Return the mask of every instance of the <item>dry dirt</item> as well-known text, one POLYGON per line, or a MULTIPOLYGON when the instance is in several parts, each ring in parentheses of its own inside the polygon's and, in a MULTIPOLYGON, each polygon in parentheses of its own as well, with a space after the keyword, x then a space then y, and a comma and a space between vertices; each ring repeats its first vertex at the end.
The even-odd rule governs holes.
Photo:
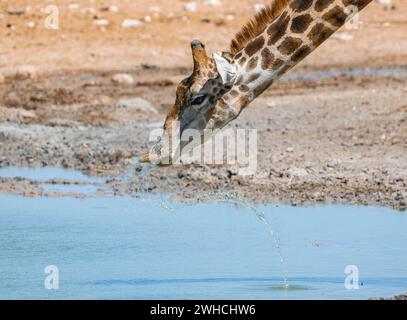
MULTIPOLYGON (((0 75, 0 167, 15 166, 59 166, 81 170, 89 174, 112 177, 108 184, 116 194, 132 193, 146 187, 150 192, 176 192, 181 199, 202 197, 206 192, 232 192, 256 202, 288 203, 294 205, 324 203, 350 203, 382 205, 404 210, 407 206, 407 16, 407 1, 397 0, 389 9, 375 2, 361 14, 362 28, 358 30, 342 29, 340 35, 351 35, 353 39, 332 38, 290 73, 296 76, 276 84, 250 106, 232 126, 257 129, 259 136, 258 173, 253 177, 235 176, 235 169, 228 166, 209 166, 197 165, 153 168, 145 178, 145 171, 133 161, 149 148, 148 138, 151 129, 159 127, 174 99, 176 82, 191 71, 189 42, 196 37, 206 43, 209 51, 226 50, 232 36, 253 13, 252 6, 259 1, 224 1, 220 7, 209 7, 199 0, 197 12, 185 12, 185 1, 118 1, 54 1, 60 10, 60 30, 48 30, 43 26, 46 14, 40 11, 50 3, 46 1, 2 0, 0 4, 0 72, 5 78, 2 84, 0 75), (118 108, 119 99, 138 97, 149 101, 158 112, 142 112, 137 108, 118 108), (128 85, 112 83, 112 77, 119 72, 132 75, 136 82, 128 85), (124 19, 139 19, 144 21, 141 27, 125 29, 120 26, 124 19), (366 68, 366 73, 333 75, 326 71, 346 71, 366 68), (108 26, 96 26, 95 21, 108 20, 108 26), (117 12, 105 9, 112 5, 117 5, 117 12), (320 72, 320 77, 306 76, 320 72)), ((41 189, 34 182, 2 178, 0 182, 0 193, 41 194, 41 189)))

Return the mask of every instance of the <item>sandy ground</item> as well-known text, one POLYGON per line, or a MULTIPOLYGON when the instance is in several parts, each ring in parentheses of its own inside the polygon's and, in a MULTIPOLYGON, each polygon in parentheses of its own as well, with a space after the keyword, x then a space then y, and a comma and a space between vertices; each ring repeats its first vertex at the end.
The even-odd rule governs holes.
MULTIPOLYGON (((197 37, 205 42, 210 50, 227 49, 231 37, 252 14, 255 1, 224 2, 218 7, 207 6, 200 0, 195 13, 184 10, 185 1, 55 1, 60 11, 60 30, 49 30, 44 27, 46 1, 4 1, 0 3, 0 36, 2 40, 0 51, 0 102, 0 166, 59 166, 81 170, 87 173, 112 177, 109 184, 116 194, 131 193, 147 187, 140 180, 147 180, 148 190, 154 192, 177 192, 181 199, 202 197, 206 192, 231 192, 257 202, 289 203, 294 205, 322 203, 350 203, 382 205, 404 210, 407 206, 407 74, 400 75, 395 71, 383 76, 369 74, 353 76, 348 74, 309 79, 303 76, 311 73, 354 69, 403 68, 407 68, 406 1, 398 0, 390 8, 374 2, 360 17, 363 27, 358 30, 342 29, 339 37, 330 40, 291 72, 298 77, 275 85, 253 103, 231 127, 258 129, 259 138, 258 171, 254 177, 237 176, 233 167, 197 165, 153 168, 145 178, 146 170, 134 165, 134 160, 149 149, 148 137, 151 130, 160 127, 167 111, 173 102, 176 82, 191 71, 189 41, 197 37), (154 110, 142 110, 138 107, 118 107, 119 101, 126 98, 141 98, 152 105, 154 110), (127 73, 136 80, 133 84, 113 83, 112 78, 119 73, 127 73), (133 28, 122 28, 124 19, 139 19, 143 25, 133 28), (132 179, 121 179, 124 174, 132 179), (345 41, 343 35, 352 37, 345 41)), ((0 179, 0 191, 24 194, 39 194, 35 183, 20 180, 0 179)))
MULTIPOLYGON (((149 148, 148 137, 151 130, 160 126, 174 99, 176 82, 191 71, 189 43, 194 37, 201 40, 213 51, 227 49, 232 36, 253 13, 253 6, 258 0, 225 1, 218 7, 211 7, 198 0, 197 12, 188 12, 183 8, 187 1, 142 0, 78 1, 54 1, 60 12, 60 30, 48 30, 43 26, 47 14, 42 11, 50 1, 2 0, 0 6, 0 166, 59 166, 80 170, 91 175, 107 176, 111 178, 105 185, 118 195, 139 191, 162 192, 176 192, 178 200, 203 198, 209 193, 232 193, 256 202, 302 204, 332 203, 381 205, 403 210, 407 208, 407 64, 407 1, 397 0, 389 8, 375 2, 361 14, 362 28, 358 30, 342 29, 339 37, 330 40, 291 72, 298 78, 278 83, 253 103, 231 127, 258 129, 259 136, 258 173, 252 177, 237 176, 233 167, 196 165, 146 169, 133 162, 149 148), (308 79, 304 75, 320 72, 358 69, 375 70, 379 68, 403 69, 404 75, 394 71, 382 76, 370 74, 352 76, 348 74, 308 79), (156 110, 142 110, 137 106, 120 108, 117 103, 124 98, 142 98, 156 110), (127 73, 136 80, 133 84, 113 83, 112 78, 119 73, 127 73), (124 19, 139 19, 143 25, 133 28, 121 28, 124 19)), ((13 193, 27 195, 46 195, 38 182, 21 179, 0 178, 0 193, 13 193)))

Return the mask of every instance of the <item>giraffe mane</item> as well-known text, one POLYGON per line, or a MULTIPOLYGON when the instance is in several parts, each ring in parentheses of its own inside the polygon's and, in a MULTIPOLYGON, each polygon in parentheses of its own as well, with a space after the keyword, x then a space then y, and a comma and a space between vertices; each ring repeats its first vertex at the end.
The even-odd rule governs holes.
POLYGON ((290 0, 272 0, 272 2, 264 8, 253 18, 245 25, 240 32, 236 34, 236 35, 232 41, 230 51, 234 55, 246 46, 251 40, 255 38, 265 30, 265 28, 277 18, 279 17, 283 10, 288 4, 290 0))

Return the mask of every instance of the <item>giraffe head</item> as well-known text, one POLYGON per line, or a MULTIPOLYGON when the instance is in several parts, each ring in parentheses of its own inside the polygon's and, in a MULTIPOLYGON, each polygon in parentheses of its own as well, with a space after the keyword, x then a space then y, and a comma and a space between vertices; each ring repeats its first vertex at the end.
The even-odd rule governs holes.
POLYGON ((176 99, 165 120, 164 129, 167 139, 162 139, 155 145, 150 153, 143 158, 151 161, 151 157, 155 157, 158 162, 165 163, 172 163, 170 154, 175 148, 179 147, 181 152, 188 143, 182 142, 177 146, 169 146, 171 140, 174 134, 180 135, 180 141, 184 141, 182 135, 190 130, 196 130, 202 137, 206 129, 214 130, 223 128, 222 119, 227 123, 226 118, 219 115, 219 110, 228 110, 228 104, 222 99, 231 89, 235 82, 237 75, 237 67, 234 62, 231 54, 225 52, 221 53, 216 53, 211 56, 208 55, 203 44, 199 40, 195 40, 191 43, 193 63, 193 71, 191 75, 180 82, 176 91, 176 99))

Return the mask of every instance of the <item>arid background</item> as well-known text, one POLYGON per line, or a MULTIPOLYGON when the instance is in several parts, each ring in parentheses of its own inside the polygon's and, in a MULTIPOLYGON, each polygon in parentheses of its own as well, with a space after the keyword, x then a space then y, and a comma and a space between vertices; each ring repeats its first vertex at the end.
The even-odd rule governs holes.
MULTIPOLYGON (((343 29, 252 104, 233 125, 242 128, 256 128, 259 133, 258 174, 253 177, 235 176, 235 169, 227 166, 207 166, 199 165, 153 168, 146 178, 142 167, 134 166, 134 159, 149 149, 149 130, 161 126, 166 113, 173 102, 176 83, 190 72, 192 63, 189 44, 195 37, 205 43, 209 51, 227 50, 232 37, 253 14, 257 1, 248 0, 234 1, 196 1, 196 8, 189 1, 137 0, 85 1, 0 0, 0 167, 15 166, 59 166, 81 170, 89 174, 112 177, 107 184, 117 195, 141 190, 141 180, 147 178, 149 192, 178 192, 180 199, 203 196, 207 192, 230 191, 253 201, 298 204, 333 203, 351 203, 383 205, 405 210, 407 205, 407 0, 375 1, 360 15, 361 29, 343 29), (42 9, 54 3, 59 9, 59 30, 48 30, 44 25, 47 15, 42 9), (121 179, 130 173, 132 179, 121 179)), ((30 195, 39 194, 47 195, 35 181, 0 178, 0 192, 30 195)))

